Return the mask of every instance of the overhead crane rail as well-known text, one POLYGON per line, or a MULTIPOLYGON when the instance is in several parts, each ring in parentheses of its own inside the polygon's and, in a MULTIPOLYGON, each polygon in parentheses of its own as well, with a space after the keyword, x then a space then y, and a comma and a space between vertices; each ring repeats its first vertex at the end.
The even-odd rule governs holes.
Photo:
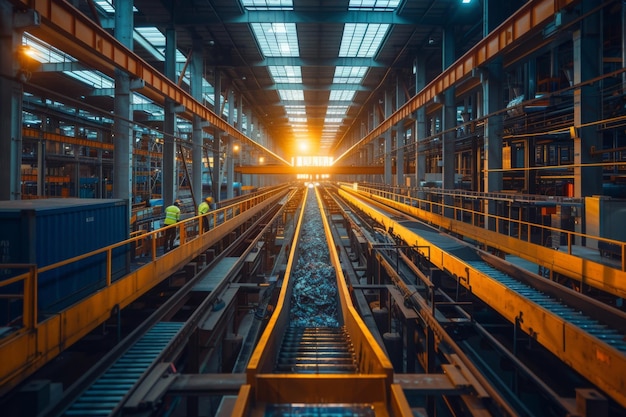
MULTIPOLYGON (((512 323, 516 323, 522 331, 590 381, 620 405, 626 408, 626 394, 623 389, 626 384, 626 355, 625 330, 626 314, 608 306, 601 307, 588 298, 573 291, 559 288, 569 296, 587 300, 594 307, 580 311, 583 301, 568 306, 565 295, 551 296, 544 284, 548 280, 527 272, 524 276, 535 276, 541 292, 528 282, 523 283, 489 265, 473 247, 420 222, 400 219, 390 208, 375 202, 366 202, 353 190, 346 188, 339 191, 341 196, 376 221, 384 225, 403 241, 413 246, 434 265, 455 279, 461 285, 512 323), (598 308, 602 309, 603 313, 598 313, 598 308)), ((557 292, 556 284, 551 292, 557 292)))

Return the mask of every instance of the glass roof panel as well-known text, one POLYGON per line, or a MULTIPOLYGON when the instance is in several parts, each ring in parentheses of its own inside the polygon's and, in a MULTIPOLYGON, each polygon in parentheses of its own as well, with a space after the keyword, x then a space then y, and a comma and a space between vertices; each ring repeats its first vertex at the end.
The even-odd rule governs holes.
POLYGON ((295 66, 269 66, 268 68, 270 73, 272 77, 276 83, 302 83, 301 71, 301 67, 295 66))
POLYGON ((350 0, 349 6, 349 10, 359 10, 382 11, 386 11, 395 10, 398 6, 401 0, 350 0))
POLYGON ((367 67, 361 67, 343 66, 341 67, 336 67, 334 76, 333 83, 347 83, 360 84, 367 70, 367 67))
POLYGON ((114 84, 113 80, 106 76, 102 74, 92 71, 78 70, 80 71, 62 71, 67 75, 78 80, 95 88, 102 89, 102 88, 109 89, 114 88, 114 84))
MULTIPOLYGON (((94 3, 99 7, 106 13, 111 13, 111 14, 115 12, 115 8, 113 2, 110 0, 94 0, 94 3)), ((138 10, 137 8, 133 6, 133 12, 137 12, 138 10)))
POLYGON ((285 110, 288 115, 304 115, 306 114, 306 110, 304 105, 287 105, 286 107, 285 105, 285 110))
POLYGON ((270 57, 295 57, 299 56, 299 52, 297 35, 295 23, 250 23, 263 55, 270 57))
POLYGON ((385 36, 390 25, 386 24, 354 23, 345 23, 341 45, 339 53, 339 57, 374 57, 381 43, 385 36))
POLYGON ((339 101, 352 101, 353 98, 356 92, 357 91, 351 90, 331 90, 330 93, 329 98, 332 102, 332 100, 339 101))
MULTIPOLYGON (((156 58, 161 61, 165 61, 166 38, 157 27, 138 27, 134 29, 135 33, 135 40, 138 41, 137 36, 140 36, 142 40, 148 43, 153 48, 145 48, 156 58)), ((186 62, 186 57, 178 48, 176 51, 176 62, 186 62)))
POLYGON ((332 115, 345 115, 348 109, 348 105, 343 106, 337 105, 331 105, 327 107, 327 113, 325 114, 332 115))
POLYGON ((241 0, 243 7, 249 10, 293 10, 293 0, 241 0))
POLYGON ((303 101, 304 99, 304 95, 302 90, 278 90, 281 100, 286 101, 303 101))

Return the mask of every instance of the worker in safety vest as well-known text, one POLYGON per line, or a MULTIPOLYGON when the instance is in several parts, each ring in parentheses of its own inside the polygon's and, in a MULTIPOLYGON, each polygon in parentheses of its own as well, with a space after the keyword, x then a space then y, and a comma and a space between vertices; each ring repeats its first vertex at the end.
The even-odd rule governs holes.
MULTIPOLYGON (((203 215, 209 212, 210 209, 213 202, 213 198, 209 195, 198 207, 198 215, 203 215)), ((208 216, 203 216, 203 229, 205 232, 209 230, 209 225, 208 216)))
MULTIPOLYGON (((180 200, 177 199, 172 205, 168 206, 165 210, 165 218, 164 223, 165 227, 172 225, 176 223, 180 220, 180 200)), ((165 230, 165 243, 164 252, 167 252, 173 249, 174 242, 176 238, 177 232, 177 227, 171 227, 165 230)))

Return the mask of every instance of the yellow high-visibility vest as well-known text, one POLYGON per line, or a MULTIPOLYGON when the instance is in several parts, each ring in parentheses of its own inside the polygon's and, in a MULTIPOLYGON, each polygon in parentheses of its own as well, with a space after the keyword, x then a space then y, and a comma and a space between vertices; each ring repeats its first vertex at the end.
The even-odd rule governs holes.
POLYGON ((172 205, 167 207, 165 212, 166 214, 165 221, 164 219, 164 224, 167 225, 173 224, 179 221, 180 219, 180 208, 175 205, 172 205))

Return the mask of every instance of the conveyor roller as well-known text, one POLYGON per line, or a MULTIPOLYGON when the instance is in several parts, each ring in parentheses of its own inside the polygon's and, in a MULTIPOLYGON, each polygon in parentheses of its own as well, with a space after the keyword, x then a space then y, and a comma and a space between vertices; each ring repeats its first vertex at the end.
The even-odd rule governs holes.
POLYGON ((317 327, 313 328, 289 327, 285 333, 276 368, 276 372, 313 373, 355 373, 357 369, 353 348, 349 336, 343 327, 317 327))
POLYGON ((173 339, 185 323, 179 322, 160 322, 153 327, 92 385, 80 396, 64 414, 66 416, 107 416, 112 414, 135 385, 173 339))

